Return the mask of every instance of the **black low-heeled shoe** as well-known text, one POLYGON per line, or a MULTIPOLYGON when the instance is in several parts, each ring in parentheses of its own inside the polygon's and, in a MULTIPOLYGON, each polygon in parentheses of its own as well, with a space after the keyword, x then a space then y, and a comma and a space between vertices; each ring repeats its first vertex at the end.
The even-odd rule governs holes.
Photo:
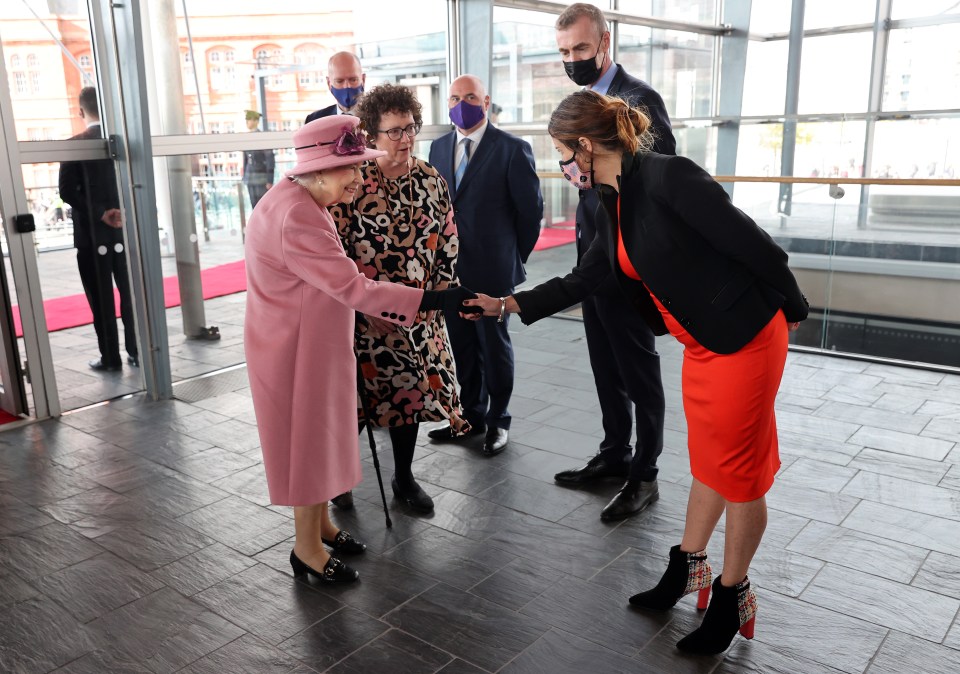
POLYGON ((331 556, 321 572, 317 571, 300 560, 295 553, 291 550, 290 561, 295 579, 310 575, 312 575, 322 582, 341 583, 355 582, 359 577, 359 572, 346 565, 340 560, 331 556))
POLYGON ((346 554, 360 554, 365 551, 366 545, 353 537, 350 533, 344 530, 340 530, 333 540, 322 538, 322 542, 329 547, 335 552, 346 554))
POLYGON ((392 489, 396 498, 406 504, 412 509, 423 514, 434 512, 434 503, 431 497, 414 480, 412 486, 407 488, 401 488, 400 483, 395 475, 391 482, 392 489))

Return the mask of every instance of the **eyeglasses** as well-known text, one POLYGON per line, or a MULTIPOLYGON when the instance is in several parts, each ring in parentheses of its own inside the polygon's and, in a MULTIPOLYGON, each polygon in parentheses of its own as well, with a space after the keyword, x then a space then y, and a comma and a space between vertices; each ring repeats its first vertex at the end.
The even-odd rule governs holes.
POLYGON ((397 141, 401 140, 403 134, 412 139, 418 135, 422 127, 422 124, 411 124, 403 128, 393 128, 385 130, 378 130, 378 133, 385 133, 389 139, 393 141, 397 141))

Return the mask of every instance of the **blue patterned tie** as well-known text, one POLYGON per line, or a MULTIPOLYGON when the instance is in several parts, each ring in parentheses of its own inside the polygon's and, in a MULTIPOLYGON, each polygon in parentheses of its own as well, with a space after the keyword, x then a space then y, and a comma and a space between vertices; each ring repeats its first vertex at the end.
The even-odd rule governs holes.
POLYGON ((460 162, 456 169, 455 176, 455 185, 458 189, 466 169, 469 159, 470 148, 471 140, 465 137, 462 141, 464 151, 460 162))

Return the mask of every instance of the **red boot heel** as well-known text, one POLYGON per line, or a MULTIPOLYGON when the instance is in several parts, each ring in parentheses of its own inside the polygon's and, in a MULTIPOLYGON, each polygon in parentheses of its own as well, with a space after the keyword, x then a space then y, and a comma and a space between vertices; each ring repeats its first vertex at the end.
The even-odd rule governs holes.
POLYGON ((701 589, 698 594, 697 609, 700 610, 706 610, 708 606, 709 602, 710 590, 710 585, 701 589))
POLYGON ((713 577, 705 549, 694 553, 683 552, 678 544, 670 549, 668 568, 656 586, 650 590, 633 595, 629 600, 629 604, 647 609, 664 610, 671 608, 683 597, 694 592, 699 592, 698 609, 706 609, 713 577))
POLYGON ((714 580, 708 608, 699 627, 677 643, 678 649, 692 654, 707 655, 717 654, 726 650, 738 632, 747 639, 753 639, 757 606, 756 596, 747 577, 735 586, 727 587, 722 584, 722 576, 714 580))

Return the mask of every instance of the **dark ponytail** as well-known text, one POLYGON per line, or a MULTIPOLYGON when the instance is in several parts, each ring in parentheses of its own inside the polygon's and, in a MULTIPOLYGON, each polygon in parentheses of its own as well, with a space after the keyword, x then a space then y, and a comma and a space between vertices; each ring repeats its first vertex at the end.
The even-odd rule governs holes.
POLYGON ((583 90, 567 96, 552 114, 548 127, 548 134, 571 149, 578 150, 578 139, 584 137, 609 150, 618 150, 632 154, 640 150, 649 150, 652 145, 649 117, 640 108, 632 108, 620 98, 601 95, 590 90, 583 90))

